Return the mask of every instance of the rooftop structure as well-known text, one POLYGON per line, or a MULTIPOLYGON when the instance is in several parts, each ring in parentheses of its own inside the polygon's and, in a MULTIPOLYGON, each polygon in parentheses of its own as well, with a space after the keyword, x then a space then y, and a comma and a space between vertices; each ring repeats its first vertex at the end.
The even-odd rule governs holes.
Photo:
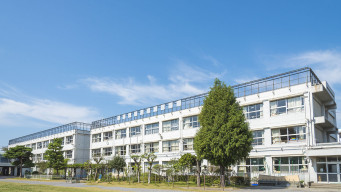
POLYGON ((53 128, 38 132, 32 134, 9 140, 9 145, 13 145, 14 144, 32 140, 48 136, 52 135, 69 131, 74 130, 81 130, 90 131, 90 124, 78 122, 74 122, 72 123, 71 123, 63 125, 53 128))
MULTIPOLYGON (((308 84, 312 85, 321 84, 321 82, 312 70, 312 69, 308 67, 299 69, 260 79, 236 85, 232 86, 236 97, 244 97, 250 95, 257 94, 269 91, 273 91, 279 89, 293 86, 301 84, 308 84)), ((92 122, 91 129, 94 129, 117 124, 145 118, 159 115, 173 112, 196 107, 203 105, 203 101, 208 93, 201 94, 162 104, 122 114, 99 120, 92 122)))

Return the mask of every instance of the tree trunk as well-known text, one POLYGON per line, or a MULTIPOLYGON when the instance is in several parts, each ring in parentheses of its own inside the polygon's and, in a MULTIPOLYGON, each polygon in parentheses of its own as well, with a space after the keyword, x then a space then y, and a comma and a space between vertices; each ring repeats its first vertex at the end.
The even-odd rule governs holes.
POLYGON ((138 183, 140 183, 140 172, 139 167, 138 165, 137 169, 138 183))
POLYGON ((150 184, 150 183, 151 177, 150 179, 151 175, 152 167, 149 168, 148 179, 148 184, 150 184))
POLYGON ((119 181, 120 181, 119 178, 119 172, 120 174, 119 170, 117 170, 118 174, 117 176, 118 180, 119 181))
POLYGON ((220 184, 224 191, 225 183, 225 179, 224 170, 226 168, 222 165, 220 165, 220 184))
POLYGON ((22 166, 23 162, 22 161, 22 157, 20 160, 20 173, 19 174, 21 178, 22 176, 22 166))
POLYGON ((196 160, 197 174, 197 187, 200 187, 201 186, 200 175, 201 170, 200 166, 201 162, 198 160, 196 160))

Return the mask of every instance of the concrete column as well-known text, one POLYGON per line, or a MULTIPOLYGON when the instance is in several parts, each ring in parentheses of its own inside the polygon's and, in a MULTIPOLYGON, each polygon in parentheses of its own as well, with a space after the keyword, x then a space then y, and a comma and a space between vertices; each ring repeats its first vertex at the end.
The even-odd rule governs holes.
POLYGON ((265 156, 265 164, 264 162, 266 170, 266 174, 271 175, 273 172, 273 164, 272 157, 270 156, 265 156))

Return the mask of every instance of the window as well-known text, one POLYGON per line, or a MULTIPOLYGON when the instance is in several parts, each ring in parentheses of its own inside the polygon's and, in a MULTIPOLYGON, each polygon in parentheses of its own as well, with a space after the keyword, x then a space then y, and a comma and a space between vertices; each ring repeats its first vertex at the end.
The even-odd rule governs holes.
POLYGON ((97 133, 99 134, 93 134, 92 137, 92 143, 101 142, 101 133, 97 133))
POLYGON ((299 126, 295 127, 285 128, 276 129, 272 129, 272 144, 283 143, 293 142, 297 142, 304 141, 306 138, 306 133, 305 126, 299 126))
POLYGON ((129 135, 130 133, 130 137, 136 136, 141 134, 141 130, 140 126, 136 126, 138 127, 132 127, 131 126, 130 131, 129 135))
POLYGON ((187 117, 183 118, 183 129, 197 128, 200 127, 200 123, 198 121, 198 116, 190 116, 192 117, 187 117))
POLYGON ((145 135, 154 134, 159 133, 159 123, 152 123, 154 124, 149 124, 145 126, 145 135))
POLYGON ((73 142, 73 136, 71 135, 72 136, 67 136, 66 139, 66 144, 72 144, 73 142))
POLYGON ((244 106, 243 109, 243 111, 247 119, 251 119, 260 118, 263 116, 263 104, 256 104, 254 105, 244 106))
POLYGON ((107 147, 109 148, 103 148, 103 155, 106 156, 111 156, 112 154, 112 147, 107 147))
POLYGON ((113 134, 111 130, 110 132, 104 132, 103 135, 103 139, 104 141, 109 140, 113 138, 113 134))
POLYGON ((42 148, 42 144, 43 143, 39 142, 37 144, 37 149, 41 149, 42 148))
POLYGON ((116 130, 115 133, 115 139, 119 139, 126 138, 126 129, 122 129, 120 130, 116 130))
POLYGON ((47 160, 47 156, 44 152, 42 156, 44 158, 41 160, 47 160))
POLYGON ((341 180, 341 156, 328 156, 326 157, 318 157, 316 161, 317 161, 317 181, 319 182, 340 182, 341 180), (338 173, 340 176, 340 180, 338 181, 338 173), (337 169, 339 165, 339 172, 337 169))
POLYGON ((237 168, 237 175, 240 176, 245 176, 245 174, 250 173, 264 173, 265 171, 264 158, 248 158, 244 161, 240 162, 237 168))
POLYGON ((118 155, 126 155, 126 146, 119 146, 115 147, 115 154, 118 155))
POLYGON ((146 143, 145 146, 145 153, 158 153, 159 151, 159 142, 155 142, 153 143, 146 143))
POLYGON ((163 152, 175 152, 179 151, 179 140, 174 140, 170 141, 163 141, 163 152))
POLYGON ((193 150, 193 138, 186 138, 188 139, 184 139, 183 142, 183 150, 193 150))
POLYGON ((308 168, 307 167, 307 163, 304 158, 305 157, 299 156, 301 157, 273 157, 273 172, 276 173, 298 173, 307 172, 308 168))
POLYGON ((43 141, 43 148, 47 148, 49 144, 49 143, 48 139, 47 141, 43 141))
POLYGON ((29 144, 25 145, 25 147, 30 148, 30 146, 32 145, 29 144))
POLYGON ((69 150, 65 151, 65 158, 71 159, 72 157, 72 150, 69 150))
POLYGON ((173 119, 175 120, 166 121, 162 122, 162 130, 163 132, 167 132, 172 131, 179 130, 179 120, 177 119, 173 119))
POLYGON ((141 152, 140 145, 141 144, 137 144, 133 145, 130 145, 130 154, 134 154, 139 153, 141 152))
POLYGON ((36 143, 33 143, 31 146, 32 150, 35 150, 36 148, 36 143))
POLYGON ((36 161, 39 162, 42 160, 41 155, 42 154, 37 154, 36 157, 36 161))
POLYGON ((304 108, 304 98, 302 97, 295 97, 293 98, 285 99, 274 101, 270 102, 271 116, 275 116, 276 115, 290 113, 299 112, 303 112, 304 108))
POLYGON ((93 158, 94 157, 100 157, 101 155, 101 149, 93 149, 91 154, 93 158))
POLYGON ((258 130, 260 131, 255 131, 251 132, 253 133, 253 140, 252 145, 263 145, 264 143, 264 130, 258 130))

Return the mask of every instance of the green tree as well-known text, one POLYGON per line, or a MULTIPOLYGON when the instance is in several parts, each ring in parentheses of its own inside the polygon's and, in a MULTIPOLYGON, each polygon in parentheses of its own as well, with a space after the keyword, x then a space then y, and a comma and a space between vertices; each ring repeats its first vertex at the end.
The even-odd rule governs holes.
POLYGON ((156 175, 158 175, 159 182, 160 182, 161 172, 163 168, 163 166, 159 164, 157 164, 153 166, 153 170, 155 174, 155 184, 156 182, 156 175))
POLYGON ((57 172, 57 174, 59 174, 59 170, 65 168, 64 157, 62 149, 63 149, 62 143, 62 139, 61 138, 52 139, 54 140, 48 146, 48 148, 45 153, 47 162, 48 162, 48 167, 55 169, 57 172))
POLYGON ((117 172, 117 176, 119 181, 119 175, 122 170, 123 172, 123 169, 126 165, 125 158, 120 156, 114 156, 114 158, 108 162, 110 168, 112 168, 116 170, 117 172))
POLYGON ((146 154, 142 155, 142 158, 146 159, 149 166, 148 169, 148 184, 150 184, 150 180, 152 169, 153 164, 154 160, 158 157, 153 153, 144 153, 146 154))
POLYGON ((42 173, 44 173, 48 167, 48 163, 45 161, 41 161, 37 163, 36 162, 36 166, 40 169, 38 170, 42 173))
POLYGON ((95 169, 95 181, 97 180, 98 172, 98 170, 102 168, 103 165, 101 164, 102 160, 103 160, 105 159, 101 156, 96 156, 98 157, 93 157, 94 162, 95 160, 95 164, 93 164, 93 166, 95 169))
POLYGON ((12 159, 12 165, 19 166, 20 172, 20 177, 22 177, 22 168, 25 167, 33 167, 34 165, 31 159, 32 159, 32 150, 31 148, 20 145, 13 147, 5 151, 4 156, 5 157, 9 159, 12 159))
POLYGON ((221 188, 225 186, 225 168, 236 163, 246 157, 247 157, 252 148, 252 134, 245 119, 242 109, 237 101, 231 86, 228 87, 217 78, 207 97, 205 98, 203 107, 199 117, 199 121, 201 126, 194 139, 194 148, 197 155, 201 158, 207 159, 211 163, 220 167, 221 188))
POLYGON ((167 167, 166 172, 167 176, 171 176, 173 188, 174 188, 175 175, 179 172, 181 168, 181 164, 180 166, 179 161, 178 159, 171 159, 166 166, 167 167))
POLYGON ((134 162, 137 170, 136 169, 137 173, 138 183, 140 183, 140 179, 141 163, 143 158, 141 157, 143 156, 137 155, 132 155, 130 156, 131 158, 134 162))
POLYGON ((192 170, 192 167, 195 165, 196 161, 196 156, 189 153, 185 153, 187 154, 182 155, 180 159, 179 160, 179 165, 184 168, 188 171, 187 176, 187 187, 188 185, 188 180, 189 174, 192 170))

